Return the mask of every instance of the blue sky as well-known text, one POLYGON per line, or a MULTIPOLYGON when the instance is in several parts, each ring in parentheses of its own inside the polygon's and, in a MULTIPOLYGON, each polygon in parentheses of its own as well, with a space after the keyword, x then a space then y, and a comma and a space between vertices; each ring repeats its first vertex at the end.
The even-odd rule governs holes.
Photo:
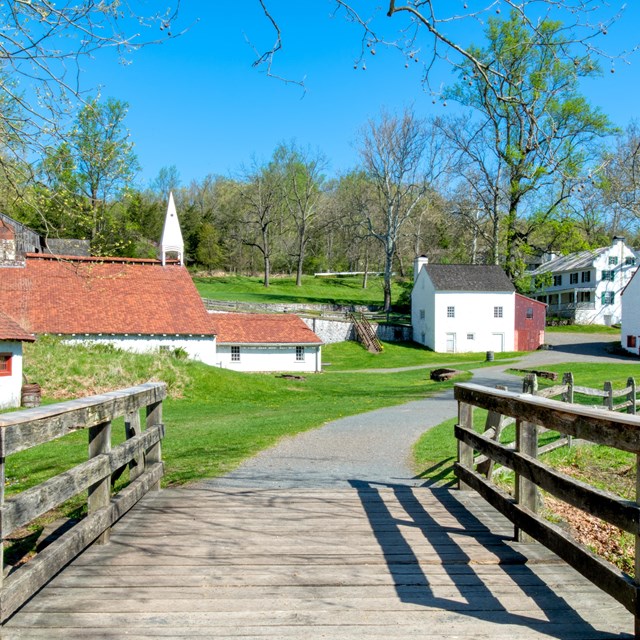
MULTIPOLYGON (((255 159, 267 160, 279 142, 295 139, 301 145, 321 150, 329 160, 329 173, 335 175, 353 168, 357 161, 355 142, 359 129, 384 108, 396 112, 411 104, 419 115, 427 117, 444 113, 452 106, 442 107, 421 84, 421 65, 416 64, 405 70, 405 61, 397 52, 379 49, 374 56, 367 56, 367 71, 352 68, 360 50, 360 30, 340 16, 331 17, 332 3, 328 0, 309 0, 294 3, 283 0, 271 0, 269 6, 282 28, 284 49, 277 57, 274 71, 294 80, 305 78, 306 93, 296 86, 272 79, 250 65, 256 57, 247 39, 263 50, 273 42, 274 34, 255 0, 230 2, 182 0, 180 26, 190 26, 184 35, 157 46, 150 46, 132 54, 127 65, 119 64, 112 54, 101 54, 94 60, 83 62, 85 87, 100 87, 101 94, 127 101, 131 107, 126 121, 141 165, 140 184, 147 185, 163 166, 176 165, 184 185, 210 174, 237 176, 255 159)), ((630 56, 630 64, 616 60, 614 74, 610 73, 610 63, 603 61, 603 77, 584 83, 583 90, 593 104, 602 108, 618 126, 625 127, 636 115, 640 97, 640 55, 630 56)), ((639 42, 640 2, 634 2, 619 23, 613 26, 601 44, 611 50, 629 49, 639 42)), ((456 80, 445 64, 437 67, 431 79, 436 88, 456 80)), ((455 37, 477 41, 481 30, 467 23, 454 29, 455 37)))

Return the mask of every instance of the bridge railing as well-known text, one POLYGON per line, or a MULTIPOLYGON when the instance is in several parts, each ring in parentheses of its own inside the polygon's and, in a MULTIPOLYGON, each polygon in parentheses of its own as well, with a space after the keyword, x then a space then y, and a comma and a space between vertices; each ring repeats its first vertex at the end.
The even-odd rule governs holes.
POLYGON ((492 389, 473 384, 458 384, 455 388, 459 414, 455 432, 458 443, 458 461, 455 468, 461 490, 474 489, 515 524, 515 540, 526 542, 536 540, 550 549, 599 587, 621 602, 635 617, 636 637, 640 638, 640 494, 633 502, 574 479, 537 460, 539 426, 571 436, 636 454, 636 474, 640 467, 640 417, 577 405, 532 395, 492 389), (633 534, 635 538, 635 580, 573 539, 568 533, 538 515, 540 489, 577 508, 633 534), (482 408, 494 413, 516 418, 516 445, 515 450, 475 431, 473 423, 473 407, 482 408), (515 474, 515 496, 510 496, 491 482, 474 466, 474 451, 486 458, 513 470, 515 474))
POLYGON ((0 532, 3 544, 12 533, 68 500, 84 492, 87 496, 87 516, 69 528, 34 557, 9 572, 4 578, 3 564, 0 564, 0 622, 5 620, 71 560, 93 542, 108 543, 111 526, 149 490, 158 489, 163 470, 161 455, 161 441, 164 435, 162 419, 162 401, 166 396, 166 385, 162 383, 147 383, 135 387, 90 397, 0 415, 0 532), (88 434, 88 460, 27 490, 5 498, 5 463, 7 458, 22 451, 53 441, 78 430, 86 430, 88 434), (111 447, 112 420, 124 417, 126 440, 121 444, 111 447), (112 486, 128 467, 129 484, 113 495, 112 486))

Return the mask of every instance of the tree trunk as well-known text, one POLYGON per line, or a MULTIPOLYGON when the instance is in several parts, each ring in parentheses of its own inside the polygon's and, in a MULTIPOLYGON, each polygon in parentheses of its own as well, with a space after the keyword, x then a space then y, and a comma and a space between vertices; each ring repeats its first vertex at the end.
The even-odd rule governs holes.
POLYGON ((368 248, 365 248, 365 253, 364 272, 362 284, 362 288, 366 290, 368 283, 368 277, 369 259, 369 255, 368 248))

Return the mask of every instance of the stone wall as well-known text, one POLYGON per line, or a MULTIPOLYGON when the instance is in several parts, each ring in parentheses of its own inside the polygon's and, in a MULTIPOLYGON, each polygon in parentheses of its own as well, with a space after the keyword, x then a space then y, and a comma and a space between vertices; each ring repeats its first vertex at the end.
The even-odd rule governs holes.
MULTIPOLYGON (((331 320, 323 318, 302 317, 303 321, 313 330, 324 343, 329 344, 356 339, 354 327, 352 322, 344 320, 331 320)), ((404 325, 380 325, 372 323, 373 326, 379 339, 387 342, 410 341, 412 338, 412 331, 410 326, 404 325)))

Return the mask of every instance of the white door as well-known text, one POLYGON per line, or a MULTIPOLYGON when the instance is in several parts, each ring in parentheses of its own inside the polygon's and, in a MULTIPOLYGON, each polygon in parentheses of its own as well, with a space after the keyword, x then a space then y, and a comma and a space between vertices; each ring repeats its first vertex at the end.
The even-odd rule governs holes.
POLYGON ((456 353, 456 333, 446 333, 446 353, 456 353))
POLYGON ((491 342, 492 346, 491 350, 495 352, 504 352, 504 333, 493 333, 492 335, 491 342))

